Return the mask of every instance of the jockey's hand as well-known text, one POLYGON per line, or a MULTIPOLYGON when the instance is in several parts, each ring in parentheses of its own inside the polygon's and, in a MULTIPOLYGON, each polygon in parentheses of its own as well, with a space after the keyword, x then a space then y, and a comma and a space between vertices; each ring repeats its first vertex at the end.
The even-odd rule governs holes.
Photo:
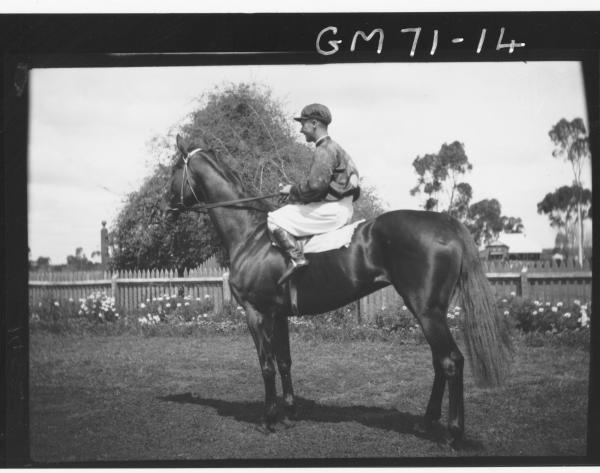
POLYGON ((285 195, 289 195, 292 186, 290 184, 286 185, 284 185, 280 184, 279 191, 280 194, 285 195))

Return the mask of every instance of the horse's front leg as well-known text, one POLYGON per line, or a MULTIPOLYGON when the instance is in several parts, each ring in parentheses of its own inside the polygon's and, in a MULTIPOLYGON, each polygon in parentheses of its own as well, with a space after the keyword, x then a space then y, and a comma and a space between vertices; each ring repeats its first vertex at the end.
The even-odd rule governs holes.
POLYGON ((288 420, 294 419, 296 415, 296 409, 291 374, 291 366, 292 364, 290 351, 289 334, 288 320, 286 315, 282 313, 275 314, 275 323, 273 344, 274 346, 277 364, 281 379, 283 394, 283 398, 285 409, 285 415, 288 420))
POLYGON ((275 358, 273 346, 274 318, 272 315, 266 315, 258 311, 249 304, 245 306, 248 326, 254 341, 257 351, 265 388, 265 401, 263 421, 264 427, 269 431, 274 431, 277 418, 276 393, 275 378, 276 374, 275 367, 275 358))

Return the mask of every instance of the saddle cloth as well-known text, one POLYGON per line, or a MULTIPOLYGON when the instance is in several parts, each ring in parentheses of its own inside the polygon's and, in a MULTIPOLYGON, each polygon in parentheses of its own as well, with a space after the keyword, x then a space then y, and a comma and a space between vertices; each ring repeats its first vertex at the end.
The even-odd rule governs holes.
POLYGON ((330 232, 316 235, 306 238, 299 239, 303 244, 304 253, 314 253, 323 252, 344 247, 348 247, 350 243, 355 230, 358 226, 360 224, 366 220, 362 219, 330 232))

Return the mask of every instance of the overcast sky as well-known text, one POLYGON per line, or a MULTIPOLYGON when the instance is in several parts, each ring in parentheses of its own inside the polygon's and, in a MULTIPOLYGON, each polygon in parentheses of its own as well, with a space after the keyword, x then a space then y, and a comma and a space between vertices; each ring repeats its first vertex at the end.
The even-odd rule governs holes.
MULTIPOLYGON (((29 243, 32 259, 46 255, 57 265, 81 246, 88 257, 100 248, 99 232, 102 220, 107 220, 109 228, 128 193, 137 189, 144 177, 149 174, 155 158, 149 154, 147 144, 153 136, 166 134, 194 109, 201 94, 222 83, 254 82, 271 87, 274 97, 282 101, 291 119, 306 103, 324 102, 334 114, 329 133, 352 155, 363 177, 374 187, 389 208, 418 208, 421 200, 408 194, 417 181, 412 162, 419 155, 437 152, 442 144, 461 140, 474 170, 464 178, 474 189, 473 202, 486 198, 498 198, 504 215, 522 217, 527 236, 544 247, 553 247, 555 234, 545 216, 537 215, 536 204, 549 192, 572 182, 571 166, 552 157, 553 146, 547 132, 559 119, 581 117, 588 126, 581 68, 577 62, 530 62, 526 63, 347 64, 332 65, 71 69, 45 69, 32 71, 29 160, 29 243)), ((590 186, 589 165, 584 179, 590 186)))

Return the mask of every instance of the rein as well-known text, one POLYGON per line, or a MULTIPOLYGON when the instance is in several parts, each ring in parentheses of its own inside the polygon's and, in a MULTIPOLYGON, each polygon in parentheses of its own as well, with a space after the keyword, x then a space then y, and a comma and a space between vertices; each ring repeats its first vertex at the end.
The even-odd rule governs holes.
MULTIPOLYGON (((195 154, 202 151, 202 148, 197 148, 183 157, 184 165, 183 175, 181 187, 180 208, 170 208, 167 210, 176 211, 180 211, 187 210, 199 212, 218 207, 231 207, 235 208, 235 204, 243 203, 265 199, 280 196, 280 192, 271 194, 219 202, 201 203, 194 191, 188 165, 189 160, 194 157, 195 154), (190 206, 184 206, 183 202, 184 196, 184 185, 186 181, 193 195, 196 200, 197 204, 190 206)), ((250 209, 263 212, 267 212, 266 210, 252 207, 250 209)), ((239 209, 249 209, 244 206, 239 209)))
MULTIPOLYGON (((218 207, 228 207, 235 206, 235 204, 254 201, 280 196, 280 193, 270 194, 261 196, 238 199, 227 201, 208 203, 198 203, 198 204, 180 209, 171 209, 174 210, 181 210, 202 211, 218 207)), ((266 210, 255 208, 250 208, 254 210, 266 212, 268 211, 266 210)), ((245 209, 248 207, 238 207, 241 209, 245 209)))

